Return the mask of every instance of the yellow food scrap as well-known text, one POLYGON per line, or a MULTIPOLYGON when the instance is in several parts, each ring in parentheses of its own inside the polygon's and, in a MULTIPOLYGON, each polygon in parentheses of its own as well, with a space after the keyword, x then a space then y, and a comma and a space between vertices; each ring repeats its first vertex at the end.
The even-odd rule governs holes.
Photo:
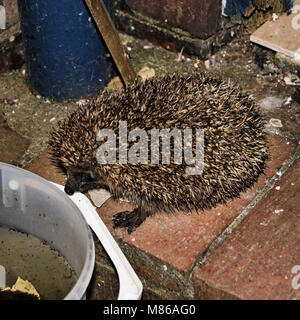
POLYGON ((0 290, 0 297, 5 298, 9 300, 14 299, 20 299, 24 298, 31 299, 29 298, 41 300, 40 299, 40 295, 39 294, 32 284, 27 280, 24 280, 21 278, 19 276, 16 282, 12 287, 12 288, 8 287, 2 290, 0 290))

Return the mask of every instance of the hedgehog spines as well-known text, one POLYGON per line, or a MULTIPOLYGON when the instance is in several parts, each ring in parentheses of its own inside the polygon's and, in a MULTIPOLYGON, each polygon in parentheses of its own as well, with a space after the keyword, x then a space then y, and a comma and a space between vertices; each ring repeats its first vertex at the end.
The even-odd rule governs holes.
MULTIPOLYGON (((267 157, 267 149, 263 131, 264 123, 253 97, 244 93, 232 82, 201 73, 186 77, 175 74, 156 79, 152 78, 143 82, 137 82, 117 93, 106 91, 87 105, 78 109, 53 132, 50 143, 53 159, 70 170, 77 167, 82 170, 92 168, 99 185, 106 186, 115 198, 127 198, 137 206, 136 215, 140 216, 133 218, 134 214, 127 213, 115 221, 115 226, 122 226, 121 220, 127 215, 134 225, 138 225, 146 217, 157 211, 174 212, 179 210, 198 211, 208 209, 235 197, 253 185, 264 170, 267 157), (199 128, 204 130, 204 169, 201 175, 185 176, 186 163, 165 165, 118 163, 101 165, 96 162, 96 152, 101 144, 97 139, 97 133, 104 128, 112 129, 117 136, 120 121, 126 121, 128 131, 139 128, 150 134, 152 129, 177 128, 181 130, 199 128)), ((75 186, 80 192, 80 184, 85 185, 82 181, 75 186)), ((128 227, 128 221, 122 225, 128 227)), ((132 141, 127 147, 132 146, 132 141)), ((117 154, 119 149, 117 144, 117 154)))

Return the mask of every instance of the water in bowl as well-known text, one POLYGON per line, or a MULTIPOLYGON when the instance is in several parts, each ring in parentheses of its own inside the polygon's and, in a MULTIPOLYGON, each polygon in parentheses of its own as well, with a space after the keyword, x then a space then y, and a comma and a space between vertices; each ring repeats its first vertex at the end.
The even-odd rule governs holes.
POLYGON ((41 299, 46 300, 61 300, 68 294, 77 281, 77 276, 65 258, 57 251, 52 248, 45 242, 29 234, 25 233, 0 225, 0 265, 4 266, 6 270, 6 286, 12 286, 16 281, 18 276, 31 282, 40 295, 41 299))

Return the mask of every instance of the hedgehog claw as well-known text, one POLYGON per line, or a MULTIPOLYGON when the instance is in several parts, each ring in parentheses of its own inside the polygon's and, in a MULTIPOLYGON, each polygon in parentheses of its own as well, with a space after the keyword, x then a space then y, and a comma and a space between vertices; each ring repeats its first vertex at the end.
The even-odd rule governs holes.
POLYGON ((126 211, 115 214, 112 219, 113 221, 113 228, 117 228, 118 227, 123 228, 127 228, 128 234, 129 234, 136 229, 135 228, 139 226, 143 221, 140 216, 138 209, 136 209, 132 211, 126 211))

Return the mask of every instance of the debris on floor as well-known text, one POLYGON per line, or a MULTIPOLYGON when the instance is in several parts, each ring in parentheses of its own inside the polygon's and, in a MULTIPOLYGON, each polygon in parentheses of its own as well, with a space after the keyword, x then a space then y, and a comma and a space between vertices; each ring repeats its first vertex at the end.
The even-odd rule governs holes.
POLYGON ((94 205, 99 208, 100 207, 112 196, 107 190, 103 189, 93 189, 88 192, 91 199, 94 205))
POLYGON ((276 109, 281 107, 283 103, 283 99, 275 97, 276 96, 269 96, 265 98, 264 98, 261 100, 259 102, 260 107, 265 110, 271 110, 276 109))
POLYGON ((283 126, 281 120, 279 119, 271 118, 266 126, 267 128, 270 127, 281 128, 283 126))
POLYGON ((293 100, 299 104, 300 104, 300 89, 299 86, 293 94, 292 97, 293 100))

